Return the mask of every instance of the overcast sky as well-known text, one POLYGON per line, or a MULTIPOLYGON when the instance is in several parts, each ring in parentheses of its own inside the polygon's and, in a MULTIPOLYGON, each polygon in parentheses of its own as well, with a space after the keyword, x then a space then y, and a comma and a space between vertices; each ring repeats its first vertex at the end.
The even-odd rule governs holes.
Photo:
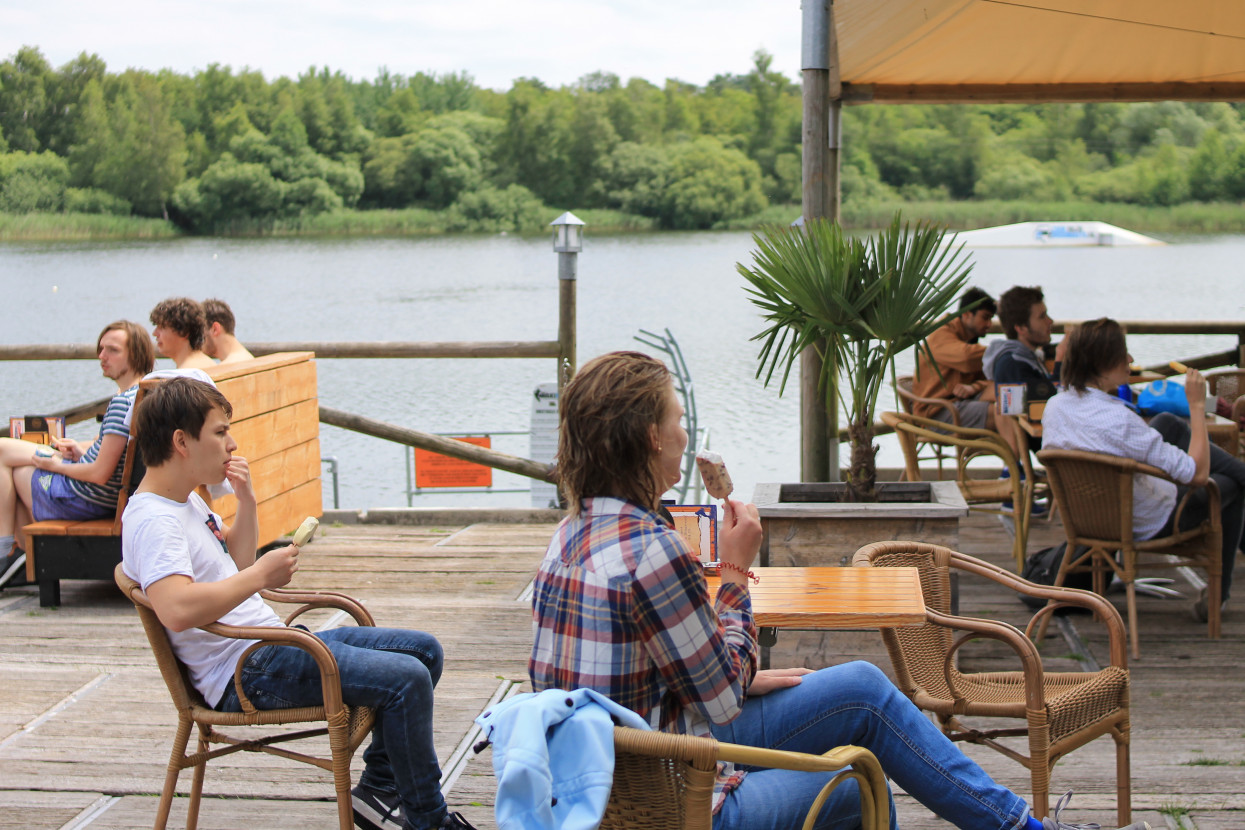
POLYGON ((603 69, 626 79, 635 75, 659 84, 669 77, 701 85, 719 73, 747 73, 754 51, 762 48, 774 55, 774 68, 795 80, 799 70, 801 10, 799 0, 429 0, 89 0, 0 0, 0 59, 8 59, 23 45, 36 45, 55 68, 84 51, 100 55, 114 73, 130 67, 188 73, 212 63, 261 70, 269 80, 326 65, 357 79, 373 79, 381 65, 396 73, 467 71, 482 86, 507 90, 516 77, 535 77, 552 86, 568 84, 587 73, 603 69))

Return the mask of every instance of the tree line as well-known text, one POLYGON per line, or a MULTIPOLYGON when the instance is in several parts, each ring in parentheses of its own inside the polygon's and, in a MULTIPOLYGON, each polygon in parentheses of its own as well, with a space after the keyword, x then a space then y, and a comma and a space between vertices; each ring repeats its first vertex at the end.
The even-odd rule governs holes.
MULTIPOLYGON (((199 233, 262 229, 275 222, 344 209, 425 208, 448 212, 450 228, 521 231, 541 226, 551 210, 607 208, 650 219, 665 228, 705 228, 756 214, 770 204, 799 204, 801 174, 801 104, 799 84, 771 69, 772 56, 758 51, 747 74, 720 74, 703 86, 668 79, 662 85, 597 71, 559 89, 522 77, 504 91, 480 88, 466 72, 398 74, 382 69, 373 80, 356 80, 325 67, 269 81, 259 72, 214 64, 190 74, 136 70, 110 73, 102 59, 85 53, 55 69, 36 47, 26 46, 0 64, 0 212, 81 212, 163 216, 199 233)), ((868 106, 845 108, 842 188, 846 203, 947 200, 1101 201, 1151 205, 1245 200, 1245 129, 1239 104, 1165 102, 972 106, 868 106)))

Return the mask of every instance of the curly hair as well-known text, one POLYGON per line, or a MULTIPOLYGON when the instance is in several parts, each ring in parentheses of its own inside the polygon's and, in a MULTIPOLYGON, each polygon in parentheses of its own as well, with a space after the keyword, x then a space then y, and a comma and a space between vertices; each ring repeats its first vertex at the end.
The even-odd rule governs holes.
POLYGON ((1081 323, 1065 335, 1066 350, 1061 371, 1061 380, 1065 388, 1073 388, 1082 393, 1098 378, 1128 360, 1128 354, 1124 327, 1115 320, 1105 317, 1081 323))
POLYGON ((606 496, 627 500, 657 511, 664 488, 659 456, 653 445, 653 435, 667 413, 671 384, 670 373, 662 362, 640 352, 620 351, 600 356, 583 365, 561 393, 557 470, 559 485, 571 515, 580 513, 583 499, 606 496))
POLYGON ((188 298, 168 298, 154 307, 150 315, 150 320, 153 325, 170 329, 188 340, 192 349, 197 350, 202 347, 206 325, 203 309, 198 302, 188 298))
POLYGON ((131 371, 141 375, 146 375, 153 370, 155 362, 155 351, 149 333, 139 324, 126 320, 119 320, 109 324, 101 331, 96 343, 96 353, 100 350, 102 339, 109 331, 123 331, 126 335, 126 350, 127 362, 131 371))

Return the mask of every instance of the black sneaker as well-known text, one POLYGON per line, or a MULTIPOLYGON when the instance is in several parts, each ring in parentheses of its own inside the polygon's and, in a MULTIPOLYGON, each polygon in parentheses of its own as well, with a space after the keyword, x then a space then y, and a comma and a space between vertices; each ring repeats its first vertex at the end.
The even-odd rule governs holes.
POLYGON ((404 814, 398 794, 381 793, 361 786, 356 786, 351 790, 354 822, 356 826, 365 830, 405 830, 406 826, 404 814))
POLYGON ((441 826, 445 830, 477 830, 458 812, 448 812, 441 826))
MULTIPOLYGON (((1191 609, 1192 616, 1195 621, 1201 623, 1207 623, 1209 619, 1209 612, 1208 589, 1203 588, 1198 599, 1195 602, 1191 609)), ((1221 606, 1221 616, 1227 609, 1227 600, 1223 599, 1221 606)))
POLYGON ((27 579, 25 566, 27 558, 25 551, 15 546, 9 554, 4 569, 0 573, 0 588, 24 586, 29 584, 27 579))

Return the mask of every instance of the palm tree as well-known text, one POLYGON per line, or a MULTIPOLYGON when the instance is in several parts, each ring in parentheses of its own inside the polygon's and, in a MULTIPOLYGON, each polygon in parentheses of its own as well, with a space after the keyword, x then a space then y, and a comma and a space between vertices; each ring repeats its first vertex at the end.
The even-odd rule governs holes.
POLYGON ((738 262, 737 269, 748 281, 750 298, 769 325, 751 339, 763 340, 757 373, 768 386, 780 364, 784 365, 780 390, 781 395, 793 366, 806 348, 815 348, 822 359, 820 384, 831 407, 835 390, 848 401, 851 457, 847 483, 849 501, 875 501, 876 464, 873 426, 878 396, 889 368, 893 374, 895 355, 919 345, 939 326, 966 284, 972 266, 962 248, 943 243, 947 229, 920 222, 912 229, 896 214, 889 227, 867 242, 845 236, 839 224, 817 219, 800 228, 768 228, 754 235, 753 267, 738 262))

